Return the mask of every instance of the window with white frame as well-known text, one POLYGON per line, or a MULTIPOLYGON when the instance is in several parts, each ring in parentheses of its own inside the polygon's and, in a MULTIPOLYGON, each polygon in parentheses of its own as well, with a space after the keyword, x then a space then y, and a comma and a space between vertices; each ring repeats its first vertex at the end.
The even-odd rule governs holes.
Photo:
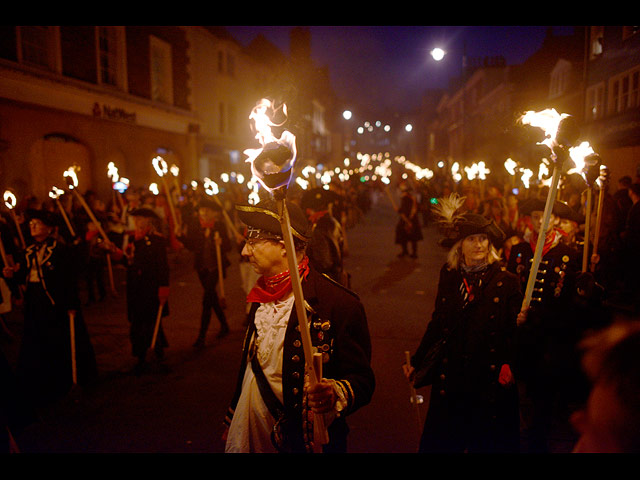
POLYGON ((603 46, 604 26, 590 26, 590 45, 589 58, 593 59, 597 57, 602 54, 603 46))
POLYGON ((172 53, 170 44, 156 37, 150 36, 150 58, 151 80, 151 96, 152 100, 170 104, 173 104, 172 62, 172 53))
POLYGON ((640 79, 640 66, 615 77, 610 80, 609 114, 621 113, 627 110, 640 107, 639 83, 640 79))
POLYGON ((28 65, 47 69, 53 71, 57 71, 56 52, 56 28, 52 26, 21 26, 17 28, 18 44, 18 56, 19 62, 28 65))

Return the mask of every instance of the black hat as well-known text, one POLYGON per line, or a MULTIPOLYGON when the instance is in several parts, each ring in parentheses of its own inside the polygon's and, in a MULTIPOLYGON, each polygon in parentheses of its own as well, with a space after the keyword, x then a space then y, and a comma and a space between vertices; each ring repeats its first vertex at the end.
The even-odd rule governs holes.
POLYGON ((40 220, 41 222, 50 227, 54 227, 59 226, 60 223, 57 215, 47 210, 42 210, 30 209, 25 212, 27 217, 29 220, 36 219, 40 220))
MULTIPOLYGON (((280 222, 280 216, 277 203, 271 199, 266 199, 255 205, 236 205, 239 218, 248 226, 266 232, 271 235, 282 237, 282 228, 280 222)), ((303 241, 308 241, 310 237, 310 225, 302 209, 298 205, 286 200, 286 205, 289 216, 293 236, 303 241)))
POLYGON ((156 220, 160 219, 159 218, 158 216, 151 208, 147 207, 140 207, 130 212, 129 216, 130 215, 134 217, 136 216, 150 218, 156 220))
POLYGON ((208 208, 215 211, 221 211, 221 206, 214 200, 208 197, 203 197, 200 201, 198 205, 198 208, 208 208))
POLYGON ((499 248, 505 239, 505 233, 498 227, 494 221, 485 217, 484 216, 472 213, 465 213, 455 222, 454 227, 457 233, 456 237, 456 241, 461 240, 471 235, 480 234, 486 234, 493 245, 499 248))
POLYGON ((315 210, 327 208, 330 203, 335 203, 341 201, 341 196, 337 193, 333 191, 318 187, 304 192, 301 198, 301 205, 303 209, 310 208, 315 210))
MULTIPOLYGON (((553 205, 552 212, 555 216, 568 219, 576 222, 580 224, 585 222, 584 216, 570 207, 570 206, 563 202, 556 200, 553 205)), ((519 208, 519 213, 523 215, 529 215, 534 211, 540 211, 544 212, 546 204, 546 200, 534 197, 526 200, 519 208)))

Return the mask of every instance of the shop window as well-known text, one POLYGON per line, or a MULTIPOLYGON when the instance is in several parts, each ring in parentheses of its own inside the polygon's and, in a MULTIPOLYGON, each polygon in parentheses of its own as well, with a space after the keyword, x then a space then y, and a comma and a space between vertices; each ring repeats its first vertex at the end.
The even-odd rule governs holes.
POLYGON ((152 100, 169 104, 173 104, 172 64, 172 58, 171 45, 163 41, 156 37, 150 36, 150 43, 151 82, 151 92, 152 100))

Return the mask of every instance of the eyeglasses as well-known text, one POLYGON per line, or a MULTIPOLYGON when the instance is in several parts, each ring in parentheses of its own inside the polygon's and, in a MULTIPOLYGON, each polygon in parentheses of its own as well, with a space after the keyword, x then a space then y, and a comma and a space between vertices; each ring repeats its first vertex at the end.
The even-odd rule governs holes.
POLYGON ((252 251, 254 250, 256 245, 258 244, 271 243, 279 243, 280 239, 276 238, 256 237, 252 237, 254 238, 250 238, 246 239, 246 245, 249 250, 252 251))

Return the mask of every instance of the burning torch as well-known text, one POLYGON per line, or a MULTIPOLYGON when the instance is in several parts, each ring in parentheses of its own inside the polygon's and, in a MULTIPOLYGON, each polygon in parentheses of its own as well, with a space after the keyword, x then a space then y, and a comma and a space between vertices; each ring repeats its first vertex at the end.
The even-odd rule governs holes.
POLYGON ((59 198, 64 192, 64 190, 60 189, 55 186, 54 185, 49 193, 49 197, 53 199, 58 207, 64 220, 67 227, 72 237, 76 236, 75 230, 73 228, 71 224, 67 214, 64 208, 60 202, 59 198))
POLYGON ((20 241, 23 249, 26 248, 26 243, 21 229, 16 215, 14 210, 17 203, 16 197, 14 193, 10 190, 6 190, 3 197, 4 199, 5 205, 10 211, 15 224, 20 241))
MULTIPOLYGON (((312 387, 322 379, 322 355, 314 349, 311 340, 300 276, 298 268, 289 214, 285 200, 288 186, 292 176, 296 153, 295 135, 285 129, 279 138, 274 137, 271 126, 283 126, 272 121, 275 110, 273 104, 267 99, 262 99, 251 112, 250 116, 256 132, 255 138, 260 142, 262 148, 243 151, 248 157, 246 161, 251 163, 251 171, 263 187, 270 192, 278 207, 278 215, 286 250, 297 316, 299 322, 305 360, 306 371, 308 372, 312 387)), ((314 443, 320 446, 329 442, 323 416, 316 414, 314 418, 314 443)), ((286 105, 282 104, 282 111, 286 118, 286 105)))
POLYGON ((156 156, 152 161, 153 166, 156 171, 158 175, 162 180, 173 221, 174 225, 174 229, 177 233, 179 230, 179 225, 176 213, 174 207, 172 197, 169 189, 168 184, 166 177, 168 171, 167 162, 160 156, 156 156))
MULTIPOLYGON (((71 166, 63 173, 68 187, 76 196, 76 197, 84 209, 101 236, 107 246, 111 245, 111 241, 106 234, 101 224, 97 219, 91 209, 77 189, 78 183, 78 179, 76 170, 79 168, 75 166, 71 166)), ((117 292, 115 288, 110 254, 107 252, 106 258, 107 262, 109 277, 111 292, 117 297, 117 292)))
POLYGON ((575 118, 567 114, 558 114, 555 109, 548 109, 541 112, 527 111, 521 118, 521 122, 543 129, 546 139, 539 143, 546 145, 551 151, 551 158, 553 165, 553 174, 546 201, 532 264, 521 310, 525 310, 529 307, 542 255, 543 248, 553 206, 556 199, 560 174, 564 163, 568 156, 570 148, 578 138, 579 132, 575 118))

